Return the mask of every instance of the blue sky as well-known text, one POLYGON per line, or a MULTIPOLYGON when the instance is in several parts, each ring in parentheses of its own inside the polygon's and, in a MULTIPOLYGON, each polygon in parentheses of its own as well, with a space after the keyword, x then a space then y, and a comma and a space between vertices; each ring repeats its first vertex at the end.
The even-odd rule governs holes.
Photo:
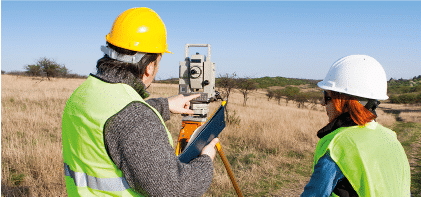
MULTIPOLYGON (((41 57, 51 58, 70 69, 74 73, 85 75, 95 72, 96 61, 103 56, 99 46, 105 45, 105 36, 110 30, 113 22, 120 13, 132 7, 149 7, 158 13, 166 25, 168 48, 174 54, 164 54, 156 79, 165 79, 178 76, 179 61, 184 59, 185 44, 212 44, 212 62, 216 62, 216 75, 234 72, 243 77, 253 77, 276 76, 311 79, 323 79, 332 64, 337 60, 347 55, 362 54, 372 56, 382 64, 388 77, 408 79, 421 74, 421 2, 286 2, 282 1, 256 2, 221 2, 161 1, 155 2, 133 1, 124 2, 104 1, 85 2, 81 1, 45 1, 41 2, 1 1, 1 69, 5 71, 22 70, 25 65, 32 64, 41 57)), ((190 54, 197 52, 206 55, 206 48, 190 48, 190 54)))

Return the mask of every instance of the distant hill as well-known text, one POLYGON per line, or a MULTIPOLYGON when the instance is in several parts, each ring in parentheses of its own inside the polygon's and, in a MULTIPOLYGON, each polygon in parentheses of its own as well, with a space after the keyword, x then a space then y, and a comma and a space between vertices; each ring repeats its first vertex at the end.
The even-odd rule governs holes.
MULTIPOLYGON (((257 83, 259 88, 266 88, 274 86, 299 85, 303 85, 308 84, 316 86, 317 82, 321 81, 322 80, 305 79, 278 77, 280 76, 277 77, 269 77, 255 78, 251 78, 251 80, 257 83)), ((179 83, 178 78, 172 78, 170 79, 161 80, 157 80, 154 82, 160 83, 173 84, 177 84, 179 83)), ((216 78, 216 82, 218 83, 219 78, 216 78)))
POLYGON ((279 77, 269 77, 255 78, 251 79, 256 82, 260 88, 266 88, 274 86, 283 86, 281 87, 288 85, 304 85, 309 84, 313 86, 316 86, 317 83, 322 80, 305 79, 289 78, 281 77, 277 76, 279 77))

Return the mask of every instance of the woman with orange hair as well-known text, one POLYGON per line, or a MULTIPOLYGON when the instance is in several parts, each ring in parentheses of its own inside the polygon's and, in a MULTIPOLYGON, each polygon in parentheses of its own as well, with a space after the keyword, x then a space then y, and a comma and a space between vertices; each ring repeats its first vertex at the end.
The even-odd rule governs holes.
POLYGON ((317 85, 324 90, 324 97, 322 104, 326 109, 329 123, 318 131, 317 135, 320 139, 316 147, 313 166, 313 173, 301 196, 303 197, 310 196, 373 196, 389 197, 410 196, 410 172, 408 159, 400 143, 396 137, 396 133, 389 129, 384 127, 376 122, 377 115, 375 110, 380 103, 378 100, 387 100, 387 84, 386 75, 381 65, 374 58, 364 55, 351 55, 338 60, 333 64, 324 80, 317 85))

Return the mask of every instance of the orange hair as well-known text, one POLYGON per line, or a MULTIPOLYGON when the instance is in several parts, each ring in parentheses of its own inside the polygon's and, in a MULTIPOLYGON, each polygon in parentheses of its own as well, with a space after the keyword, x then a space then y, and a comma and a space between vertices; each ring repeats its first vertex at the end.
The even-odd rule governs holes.
POLYGON ((339 93, 337 92, 331 91, 331 96, 334 106, 339 113, 340 114, 347 112, 349 112, 350 115, 353 121, 360 126, 363 126, 375 119, 377 116, 372 113, 361 104, 359 103, 357 99, 348 95, 339 93))

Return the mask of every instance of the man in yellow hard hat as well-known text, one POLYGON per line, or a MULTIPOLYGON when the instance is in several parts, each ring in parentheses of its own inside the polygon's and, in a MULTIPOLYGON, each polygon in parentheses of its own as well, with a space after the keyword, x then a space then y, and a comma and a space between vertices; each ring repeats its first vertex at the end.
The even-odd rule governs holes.
POLYGON ((185 97, 181 95, 167 99, 162 98, 143 100, 150 95, 145 90, 152 82, 158 70, 163 53, 170 53, 167 49, 165 25, 157 14, 149 8, 132 8, 119 15, 113 25, 110 33, 106 37, 107 45, 100 48, 105 54, 97 63, 97 73, 90 75, 86 81, 77 88, 67 102, 63 113, 62 126, 63 154, 66 186, 69 196, 202 196, 210 186, 213 176, 213 159, 216 153, 214 148, 219 139, 216 138, 204 148, 201 155, 187 164, 180 162, 172 146, 172 138, 164 122, 170 118, 170 113, 178 113, 193 114, 189 108, 189 101, 199 96, 191 96, 185 97))

